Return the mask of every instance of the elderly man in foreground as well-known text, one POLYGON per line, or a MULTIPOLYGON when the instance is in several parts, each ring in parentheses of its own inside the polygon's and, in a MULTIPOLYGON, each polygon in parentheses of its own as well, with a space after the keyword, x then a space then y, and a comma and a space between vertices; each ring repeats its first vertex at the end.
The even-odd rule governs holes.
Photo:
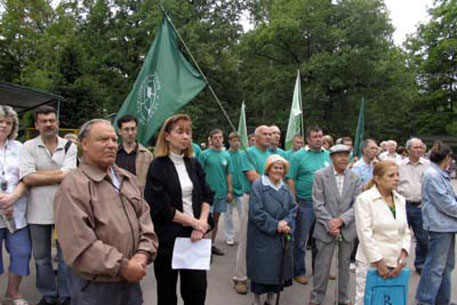
POLYGON ((93 119, 82 126, 78 136, 82 149, 82 162, 78 169, 67 175, 56 195, 54 206, 57 231, 65 262, 70 266, 69 277, 70 292, 73 305, 105 304, 118 305, 126 304, 137 305, 144 303, 139 282, 146 274, 146 267, 155 257, 158 243, 150 216, 148 204, 144 200, 136 177, 128 172, 114 165, 118 146, 116 133, 110 122, 99 119, 93 119))
POLYGON ((338 304, 350 304, 349 291, 349 284, 350 280, 349 271, 350 258, 356 234, 353 206, 362 188, 362 181, 357 175, 347 168, 350 158, 350 146, 339 144, 330 147, 330 156, 333 163, 315 173, 312 195, 316 220, 313 236, 316 240, 317 253, 315 263, 318 267, 314 272, 313 290, 311 294, 310 305, 318 305, 324 303, 333 255, 336 246, 338 255, 338 304))

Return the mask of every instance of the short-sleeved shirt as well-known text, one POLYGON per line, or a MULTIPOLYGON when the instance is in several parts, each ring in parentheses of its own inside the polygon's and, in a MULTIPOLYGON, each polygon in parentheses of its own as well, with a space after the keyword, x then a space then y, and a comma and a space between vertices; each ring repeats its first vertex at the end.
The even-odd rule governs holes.
MULTIPOLYGON (((245 157, 242 163, 242 168, 243 172, 251 171, 252 170, 256 171, 259 175, 263 175, 265 171, 265 166, 267 158, 273 154, 268 149, 265 151, 260 150, 257 146, 250 146, 246 151, 245 157)), ((251 191, 252 183, 246 179, 246 181, 244 190, 247 194, 251 191)))
POLYGON ((423 174, 430 164, 430 161, 423 158, 420 158, 416 164, 412 163, 409 158, 405 158, 407 159, 402 160, 399 166, 399 180, 398 191, 407 201, 418 202, 422 201, 422 195, 421 191, 423 174))
MULTIPOLYGON (((20 142, 8 139, 2 149, 0 149, 0 180, 7 182, 5 193, 10 194, 14 192, 17 186, 20 181, 19 176, 20 172, 19 167, 21 158, 19 156, 22 146, 20 142)), ((27 224, 26 219, 27 197, 23 194, 14 204, 13 209, 13 214, 16 227, 18 229, 24 228, 27 224)), ((0 228, 5 228, 5 224, 2 218, 0 218, 0 228)))
POLYGON ((307 149, 302 149, 294 153, 290 161, 290 169, 286 177, 286 178, 294 180, 295 186, 296 196, 300 199, 311 202, 312 200, 312 188, 314 180, 314 175, 316 171, 330 165, 331 163, 329 152, 323 149, 319 151, 314 151, 307 149))
POLYGON ((363 185, 368 184, 373 175, 373 171, 374 167, 373 163, 367 164, 366 163, 362 157, 361 159, 354 164, 351 170, 359 177, 362 179, 362 183, 363 185))
POLYGON ((228 192, 227 179, 226 180, 227 174, 232 173, 233 171, 230 154, 224 150, 220 150, 220 151, 210 148, 201 152, 198 158, 205 172, 206 176, 206 180, 211 189, 215 192, 215 199, 222 199, 226 198, 228 192))
MULTIPOLYGON (((20 155, 21 162, 20 165, 20 180, 30 174, 40 171, 70 170, 76 167, 77 150, 75 145, 71 145, 66 153, 65 148, 67 141, 59 136, 57 146, 53 154, 48 151, 40 135, 39 136, 24 143, 20 155)), ((27 212, 27 222, 30 224, 54 224, 53 203, 55 194, 59 187, 59 184, 52 185, 34 186, 30 188, 27 212)))
POLYGON ((233 190, 234 196, 239 197, 243 195, 246 176, 242 170, 242 164, 244 156, 244 151, 238 150, 236 151, 228 150, 229 154, 230 154, 233 171, 232 174, 232 178, 233 190))

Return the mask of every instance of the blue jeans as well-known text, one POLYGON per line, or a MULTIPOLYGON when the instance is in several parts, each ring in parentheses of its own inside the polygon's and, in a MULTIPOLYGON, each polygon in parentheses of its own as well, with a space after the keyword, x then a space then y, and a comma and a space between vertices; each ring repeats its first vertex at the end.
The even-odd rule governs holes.
MULTIPOLYGON (((294 260, 295 258, 294 274, 295 276, 304 275, 306 274, 305 258, 306 252, 306 248, 308 240, 311 236, 314 227, 315 219, 313 204, 312 202, 298 199, 298 209, 296 223, 295 238, 296 244, 295 242, 294 260)), ((312 255, 313 261, 317 250, 315 244, 314 244, 313 239, 311 243, 312 247, 312 255)))
POLYGON ((30 272, 29 268, 29 264, 31 256, 31 244, 28 227, 24 227, 16 231, 12 234, 5 228, 0 228, 0 274, 4 273, 3 261, 3 257, 1 249, 1 245, 5 239, 6 248, 9 254, 10 262, 9 271, 16 275, 23 276, 28 276, 30 272))
POLYGON ((416 294, 417 305, 447 305, 450 303, 451 293, 451 273, 454 268, 455 260, 455 233, 441 233, 429 231, 429 247, 428 252, 416 294))
POLYGON ((36 267, 36 285, 38 290, 42 295, 45 300, 49 303, 54 303, 58 300, 60 302, 71 297, 70 296, 67 280, 68 278, 68 268, 64 261, 61 249, 57 243, 58 270, 57 277, 57 285, 56 282, 56 278, 52 266, 52 258, 51 249, 53 225, 41 225, 29 224, 30 233, 32 242, 33 255, 36 267))
POLYGON ((415 237, 417 241, 415 251, 415 258, 414 265, 417 271, 423 269, 428 248, 428 237, 427 232, 423 229, 422 214, 421 208, 410 204, 406 205, 407 216, 407 220, 409 225, 412 229, 415 237))
POLYGON ((231 203, 227 203, 227 210, 225 214, 225 236, 226 240, 230 240, 229 239, 233 240, 235 237, 235 230, 233 220, 233 210, 236 209, 238 214, 238 218, 241 220, 242 215, 241 206, 242 203, 241 200, 242 197, 234 197, 232 202, 231 203))

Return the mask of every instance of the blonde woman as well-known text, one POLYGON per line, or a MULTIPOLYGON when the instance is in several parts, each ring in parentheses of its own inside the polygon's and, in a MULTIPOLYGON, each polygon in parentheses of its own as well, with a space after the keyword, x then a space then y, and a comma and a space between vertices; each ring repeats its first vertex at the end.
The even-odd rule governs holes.
MULTIPOLYGON (((22 148, 22 144, 15 140, 18 130, 18 118, 16 113, 10 106, 0 105, 0 204, 1 210, 5 217, 0 218, 0 243, 5 242, 10 258, 7 289, 4 300, 2 304, 7 305, 26 305, 29 303, 24 300, 19 292, 19 287, 23 276, 29 275, 29 263, 31 256, 31 243, 26 220, 26 215, 27 199, 25 195, 26 187, 24 183, 19 180, 19 163, 20 165, 19 153, 22 148), (16 227, 10 231, 6 226, 12 226, 16 227)), ((2 256, 0 248, 0 273, 4 272, 2 256)))
POLYGON ((150 206, 151 217, 159 240, 158 254, 154 264, 154 271, 157 283, 157 295, 158 305, 177 305, 177 299, 176 289, 178 276, 180 276, 181 294, 185 304, 196 305, 205 305, 207 284, 206 270, 173 270, 171 265, 174 242, 177 237, 189 237, 194 241, 201 240, 209 228, 208 220, 210 207, 213 201, 213 193, 205 181, 205 174, 200 164, 194 157, 193 149, 191 144, 192 124, 190 117, 183 114, 177 114, 167 119, 161 129, 157 142, 154 157, 148 171, 145 189, 145 198, 150 206))
POLYGON ((334 142, 333 138, 329 135, 324 135, 322 138, 322 143, 323 141, 322 147, 327 150, 331 149, 329 148, 333 146, 334 146, 334 142))
POLYGON ((405 266, 410 247, 411 238, 406 216, 405 199, 396 192, 399 181, 399 167, 394 161, 381 161, 374 166, 373 177, 367 185, 364 192, 358 197, 355 206, 355 218, 359 245, 356 256, 356 290, 355 305, 364 305, 364 298, 367 272, 368 268, 376 268, 380 276, 387 278, 396 277, 405 266))

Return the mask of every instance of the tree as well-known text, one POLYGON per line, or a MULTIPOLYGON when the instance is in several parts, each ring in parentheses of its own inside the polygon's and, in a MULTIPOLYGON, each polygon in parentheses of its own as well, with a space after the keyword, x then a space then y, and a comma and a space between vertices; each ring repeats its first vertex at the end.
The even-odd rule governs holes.
POLYGON ((417 82, 420 89, 420 99, 414 110, 417 115, 416 123, 420 134, 449 134, 457 132, 457 127, 454 122, 456 118, 457 78, 457 30, 456 26, 457 14, 457 2, 453 0, 437 0, 434 7, 428 11, 432 19, 427 23, 420 25, 416 34, 411 37, 405 45, 409 52, 411 66, 418 73, 417 82))
POLYGON ((362 95, 367 99, 367 135, 382 138, 390 137, 403 138, 405 134, 396 126, 414 100, 415 87, 413 74, 405 66, 404 53, 393 45, 391 35, 393 31, 384 3, 376 0, 347 0, 343 1, 299 0, 258 1, 252 0, 250 4, 260 10, 261 14, 253 16, 257 25, 254 30, 243 36, 240 47, 241 56, 243 60, 243 89, 249 94, 246 98, 247 110, 251 109, 249 101, 256 105, 252 108, 257 109, 253 116, 258 119, 257 124, 270 118, 280 124, 284 130, 293 88, 295 71, 298 67, 302 74, 303 106, 306 125, 319 124, 330 134, 341 136, 355 133, 358 108, 362 95), (275 115, 269 115, 273 110, 275 115))

